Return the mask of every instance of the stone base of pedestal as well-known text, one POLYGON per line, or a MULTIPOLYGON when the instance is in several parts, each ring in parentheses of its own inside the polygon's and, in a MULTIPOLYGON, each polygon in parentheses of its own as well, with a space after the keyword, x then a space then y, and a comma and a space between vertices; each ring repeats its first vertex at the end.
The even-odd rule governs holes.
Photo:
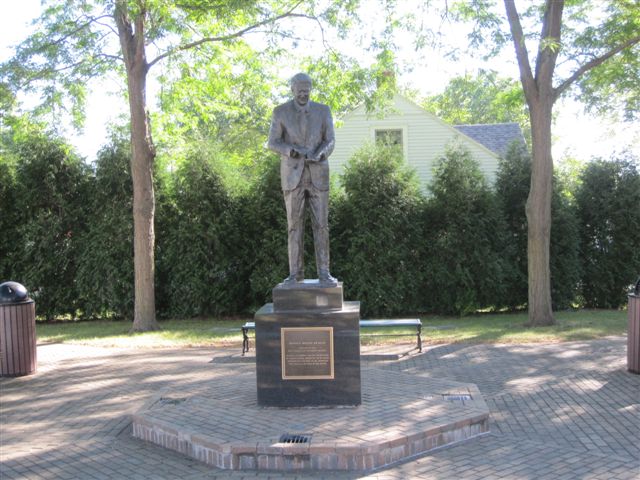
POLYGON ((322 310, 317 309, 277 311, 272 304, 266 304, 255 314, 256 334, 256 363, 258 404, 262 406, 291 407, 316 406, 357 405, 361 403, 360 356, 359 345, 359 302, 344 302, 342 308, 322 310))
MULTIPOLYGON (((228 369, 225 376, 213 366, 211 378, 204 376, 186 389, 164 391, 156 403, 133 415, 133 436, 178 452, 217 468, 237 470, 297 471, 302 478, 308 473, 314 477, 323 476, 312 471, 368 471, 406 460, 434 449, 487 434, 489 430, 489 410, 476 386, 434 377, 428 374, 409 373, 365 367, 362 371, 363 403, 357 407, 321 408, 267 408, 257 405, 255 393, 255 371, 252 366, 240 364, 234 371, 228 369)), ((280 478, 284 475, 273 472, 273 477, 280 478)))
POLYGON ((359 321, 359 302, 343 302, 343 284, 325 286, 315 279, 293 284, 280 284, 273 289, 273 303, 266 304, 255 314, 257 393, 258 404, 262 406, 287 407, 359 405, 361 400, 359 321))

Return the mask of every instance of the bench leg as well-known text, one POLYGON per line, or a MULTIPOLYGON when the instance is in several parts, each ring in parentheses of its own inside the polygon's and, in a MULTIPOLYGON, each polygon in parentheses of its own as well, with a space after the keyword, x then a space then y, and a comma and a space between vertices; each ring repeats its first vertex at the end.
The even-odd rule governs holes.
POLYGON ((422 352, 422 348, 421 331, 421 327, 420 324, 417 328, 417 339, 418 349, 420 353, 422 352))
POLYGON ((242 356, 244 356, 246 352, 250 351, 249 350, 249 344, 248 329, 246 328, 242 328, 243 340, 242 352, 242 356))

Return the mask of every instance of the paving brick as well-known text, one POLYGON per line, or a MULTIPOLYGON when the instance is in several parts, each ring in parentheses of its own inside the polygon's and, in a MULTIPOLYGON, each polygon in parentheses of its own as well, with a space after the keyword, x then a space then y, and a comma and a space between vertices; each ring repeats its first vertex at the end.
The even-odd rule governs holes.
MULTIPOLYGON (((640 470, 640 407, 638 403, 640 376, 626 372, 625 337, 613 337, 602 340, 545 345, 445 345, 428 347, 424 353, 395 361, 367 362, 368 366, 412 375, 412 383, 443 379, 478 385, 492 413, 491 435, 439 450, 376 472, 315 473, 311 474, 219 471, 176 453, 131 438, 127 429, 129 416, 166 392, 214 381, 213 395, 219 399, 235 399, 238 405, 246 405, 245 384, 254 378, 254 366, 229 349, 136 350, 110 349, 63 345, 38 346, 38 372, 33 376, 0 379, 0 478, 15 479, 174 479, 199 480, 210 479, 400 479, 547 478, 629 480, 638 478, 640 470)), ((394 405, 363 421, 384 423, 394 405)), ((330 409, 323 413, 325 421, 331 422, 334 416, 330 409)), ((269 422, 265 419, 243 419, 244 422, 269 422)))

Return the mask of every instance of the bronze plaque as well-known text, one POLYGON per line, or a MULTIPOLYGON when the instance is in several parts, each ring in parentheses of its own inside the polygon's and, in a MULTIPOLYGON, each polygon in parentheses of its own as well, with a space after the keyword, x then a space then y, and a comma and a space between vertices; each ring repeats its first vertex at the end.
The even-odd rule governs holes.
POLYGON ((311 380, 334 379, 333 327, 292 327, 281 329, 282 380, 311 380))

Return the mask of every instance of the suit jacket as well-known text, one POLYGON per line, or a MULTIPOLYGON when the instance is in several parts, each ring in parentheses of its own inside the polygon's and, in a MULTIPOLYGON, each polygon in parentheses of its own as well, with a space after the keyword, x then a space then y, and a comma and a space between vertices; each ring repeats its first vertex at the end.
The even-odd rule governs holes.
POLYGON ((329 190, 329 171, 328 158, 334 148, 335 142, 333 122, 329 107, 323 104, 309 101, 305 107, 300 107, 295 101, 291 100, 275 108, 273 112, 268 143, 269 149, 280 154, 281 158, 281 184, 283 190, 292 190, 298 186, 305 166, 305 158, 295 158, 291 157, 292 148, 296 147, 309 152, 313 157, 318 158, 324 156, 322 161, 315 162, 307 161, 313 185, 320 190, 329 190))

